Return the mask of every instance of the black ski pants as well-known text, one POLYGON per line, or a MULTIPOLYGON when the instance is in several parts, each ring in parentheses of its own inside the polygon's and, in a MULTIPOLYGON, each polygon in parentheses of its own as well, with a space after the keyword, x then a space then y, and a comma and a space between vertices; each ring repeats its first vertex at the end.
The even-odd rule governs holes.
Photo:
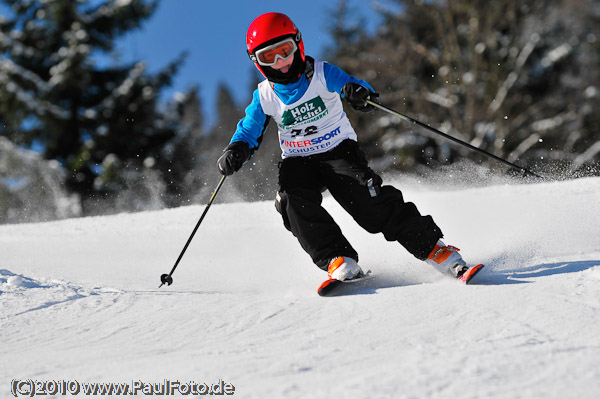
POLYGON ((338 203, 354 218, 357 223, 370 233, 382 233, 387 241, 397 241, 416 257, 422 260, 426 259, 438 240, 442 237, 442 232, 430 216, 422 216, 412 202, 404 202, 401 191, 391 186, 382 186, 382 180, 368 165, 365 155, 360 149, 358 143, 352 140, 345 140, 329 152, 312 156, 285 158, 279 165, 279 190, 276 201, 276 208, 282 216, 285 227, 294 234, 302 247, 311 257, 314 263, 323 270, 327 270, 328 262, 336 256, 347 256, 358 260, 358 254, 345 237, 340 228, 330 215, 322 206, 322 193, 326 188, 338 203))

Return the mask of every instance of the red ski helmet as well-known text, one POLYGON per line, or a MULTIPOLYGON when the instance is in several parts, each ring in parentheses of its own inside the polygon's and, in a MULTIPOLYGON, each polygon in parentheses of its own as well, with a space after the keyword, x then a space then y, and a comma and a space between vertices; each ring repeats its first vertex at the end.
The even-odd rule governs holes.
MULTIPOLYGON (((295 57, 295 64, 300 64, 304 66, 306 60, 301 32, 287 15, 280 13, 271 12, 260 15, 250 25, 247 32, 246 39, 247 51, 250 58, 254 63, 257 68, 267 79, 277 81, 282 79, 274 69, 267 66, 263 66, 259 64, 255 54, 256 51, 285 39, 292 38, 297 46, 296 53, 299 53, 300 57, 295 57)), ((293 68, 295 74, 300 68, 293 68)))

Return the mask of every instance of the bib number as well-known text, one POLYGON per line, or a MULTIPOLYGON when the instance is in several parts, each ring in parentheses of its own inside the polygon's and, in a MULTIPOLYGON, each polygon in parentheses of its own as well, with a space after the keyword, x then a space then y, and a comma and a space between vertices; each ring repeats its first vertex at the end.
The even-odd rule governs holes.
POLYGON ((304 136, 306 136, 318 133, 318 129, 317 126, 309 126, 304 129, 295 129, 291 130, 291 137, 304 136))

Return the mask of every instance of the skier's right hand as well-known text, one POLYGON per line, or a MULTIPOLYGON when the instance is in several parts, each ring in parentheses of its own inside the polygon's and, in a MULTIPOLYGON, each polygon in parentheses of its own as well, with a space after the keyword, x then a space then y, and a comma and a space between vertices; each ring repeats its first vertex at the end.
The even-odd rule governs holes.
POLYGON ((251 152, 248 144, 241 141, 237 141, 228 145, 219 159, 217 163, 219 170, 221 174, 227 176, 232 174, 240 169, 246 161, 250 158, 251 152))

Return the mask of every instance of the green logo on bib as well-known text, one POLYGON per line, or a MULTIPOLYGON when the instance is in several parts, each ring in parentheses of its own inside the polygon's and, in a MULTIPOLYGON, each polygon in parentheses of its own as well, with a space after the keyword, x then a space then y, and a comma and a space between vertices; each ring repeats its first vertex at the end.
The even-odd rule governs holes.
POLYGON ((302 104, 294 108, 285 111, 282 116, 282 121, 281 125, 284 127, 302 123, 306 123, 315 121, 325 116, 329 112, 320 96, 317 97, 302 104))

